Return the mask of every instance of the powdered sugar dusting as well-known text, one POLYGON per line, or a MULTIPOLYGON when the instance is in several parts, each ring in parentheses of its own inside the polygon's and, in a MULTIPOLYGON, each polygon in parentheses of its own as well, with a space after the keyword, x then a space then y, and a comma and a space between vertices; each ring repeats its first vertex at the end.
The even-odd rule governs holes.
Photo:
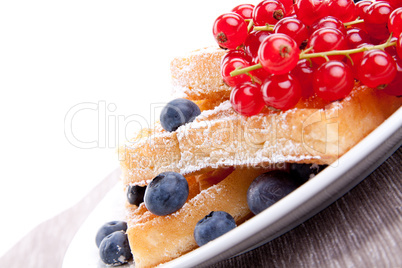
MULTIPOLYGON (((306 147, 300 134, 302 133, 303 118, 308 118, 313 112, 321 111, 312 109, 305 115, 303 109, 294 109, 284 112, 257 115, 252 117, 245 117, 236 113, 231 106, 230 101, 225 101, 213 109, 203 111, 195 120, 180 127, 174 132, 162 131, 151 135, 153 139, 159 141, 162 145, 161 150, 157 149, 151 155, 150 151, 145 155, 134 156, 132 161, 136 165, 128 171, 129 176, 135 178, 134 183, 142 185, 147 184, 155 176, 161 172, 169 170, 179 172, 185 176, 205 169, 214 169, 227 166, 242 167, 255 167, 286 162, 322 163, 327 160, 322 160, 320 152, 313 151, 306 147), (146 156, 151 158, 152 164, 142 167, 137 164, 143 162, 146 156), (170 150, 168 144, 177 144, 177 152, 172 152, 172 158, 168 155, 170 150), (160 164, 163 156, 166 163, 160 164)), ((153 147, 145 148, 152 151, 153 147)))
POLYGON ((172 98, 188 98, 188 89, 189 88, 185 87, 179 85, 175 85, 177 86, 172 87, 172 98))
POLYGON ((223 81, 220 72, 221 59, 226 52, 218 47, 214 46, 197 50, 190 53, 184 57, 176 57, 171 63, 171 71, 173 95, 175 97, 180 97, 189 98, 193 100, 199 100, 204 99, 212 94, 216 96, 228 96, 230 89, 223 81))

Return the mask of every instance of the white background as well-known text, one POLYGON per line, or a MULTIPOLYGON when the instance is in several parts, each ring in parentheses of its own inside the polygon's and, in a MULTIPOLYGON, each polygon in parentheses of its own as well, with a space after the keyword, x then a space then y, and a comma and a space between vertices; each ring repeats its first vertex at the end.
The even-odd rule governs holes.
MULTIPOLYGON (((77 0, 63 1, 55 0, 17 1, 2 1, 0 5, 0 155, 0 196, 1 222, 0 256, 37 225, 74 205, 80 200, 107 175, 119 166, 115 150, 120 140, 124 140, 139 125, 126 123, 129 116, 141 116, 146 122, 150 122, 151 103, 167 102, 171 96, 169 63, 173 56, 182 55, 192 50, 215 44, 211 33, 213 21, 218 16, 244 1, 160 1, 101 1, 77 0)), ((258 0, 245 3, 258 4, 258 0)))

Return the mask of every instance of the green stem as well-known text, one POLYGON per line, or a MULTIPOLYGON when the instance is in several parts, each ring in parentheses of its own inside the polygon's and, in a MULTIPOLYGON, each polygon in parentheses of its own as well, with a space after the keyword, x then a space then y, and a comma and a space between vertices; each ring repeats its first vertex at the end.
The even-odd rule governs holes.
MULTIPOLYGON (((268 24, 264 26, 254 26, 254 24, 253 23, 251 27, 250 24, 250 23, 248 24, 249 28, 248 30, 250 31, 253 26, 253 30, 258 31, 273 31, 274 29, 274 25, 270 25, 268 24)), ((349 22, 344 23, 344 25, 345 27, 361 23, 365 22, 364 21, 363 19, 356 19, 356 20, 349 22)), ((253 21, 251 20, 245 20, 251 22, 253 21)))
MULTIPOLYGON (((396 46, 396 42, 391 42, 392 34, 389 39, 384 43, 379 45, 375 45, 358 48, 346 50, 337 50, 315 53, 306 53, 310 51, 311 51, 312 47, 308 48, 300 53, 299 58, 300 59, 305 59, 310 60, 311 58, 320 57, 324 57, 327 61, 329 60, 328 56, 339 55, 343 55, 350 59, 350 54, 352 54, 366 51, 375 49, 379 49, 383 50, 388 47, 392 46, 396 46)), ((232 77, 238 75, 262 68, 261 62, 257 64, 248 67, 242 68, 237 69, 231 72, 230 74, 232 77)))
POLYGON ((387 47, 394 46, 396 45, 396 42, 391 42, 387 41, 386 43, 378 45, 368 46, 353 49, 345 50, 336 50, 324 52, 312 53, 307 54, 303 52, 300 53, 300 55, 299 59, 306 59, 318 57, 325 57, 336 55, 341 55, 348 56, 351 54, 362 52, 375 49, 379 49, 383 50, 387 47))
POLYGON ((274 27, 274 25, 270 25, 268 24, 264 26, 254 26, 253 30, 254 29, 256 31, 273 31, 274 27))
POLYGON ((262 65, 259 63, 251 66, 249 66, 244 68, 236 69, 229 74, 232 76, 232 77, 240 74, 244 74, 249 72, 255 70, 262 68, 262 65))
POLYGON ((344 25, 345 27, 361 23, 365 22, 364 21, 363 19, 356 19, 356 20, 349 22, 344 23, 344 25))
POLYGON ((252 19, 251 18, 248 22, 248 27, 247 28, 248 32, 249 32, 253 29, 254 23, 252 19))

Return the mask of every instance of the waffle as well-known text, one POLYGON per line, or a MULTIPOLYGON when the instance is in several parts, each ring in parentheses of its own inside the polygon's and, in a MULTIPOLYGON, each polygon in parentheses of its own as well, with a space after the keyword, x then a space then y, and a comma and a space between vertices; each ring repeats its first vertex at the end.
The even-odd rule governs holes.
POLYGON ((173 91, 176 96, 196 101, 200 101, 206 105, 205 110, 225 99, 228 99, 230 95, 230 87, 224 83, 220 73, 221 60, 227 51, 214 47, 208 47, 206 48, 196 50, 183 57, 177 57, 172 60, 170 67, 172 79, 173 91))
POLYGON ((167 216, 156 216, 149 212, 143 203, 138 207, 127 204, 128 235, 135 262, 137 267, 152 267, 178 257, 196 248, 193 232, 196 223, 211 211, 222 210, 232 215, 239 225, 250 217, 251 213, 247 207, 246 194, 251 181, 260 174, 272 169, 284 168, 286 163, 302 163, 331 164, 367 135, 402 105, 401 98, 389 96, 380 91, 356 84, 351 94, 342 101, 328 103, 318 100, 301 100, 295 108, 284 112, 275 112, 267 109, 257 116, 243 117, 235 112, 228 101, 230 90, 222 81, 219 72, 220 61, 225 52, 220 49, 208 48, 194 52, 185 57, 179 57, 172 61, 171 67, 173 82, 177 96, 193 100, 200 106, 202 113, 192 122, 182 126, 173 132, 166 132, 157 122, 152 129, 142 130, 138 135, 118 150, 120 155, 123 185, 146 185, 157 175, 165 171, 175 171, 185 176, 189 184, 190 192, 187 202, 180 210, 167 216))

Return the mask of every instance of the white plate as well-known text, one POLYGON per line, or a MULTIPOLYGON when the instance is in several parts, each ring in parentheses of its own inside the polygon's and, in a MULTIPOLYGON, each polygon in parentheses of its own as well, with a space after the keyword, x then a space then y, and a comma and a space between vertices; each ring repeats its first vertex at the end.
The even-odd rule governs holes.
MULTIPOLYGON (((257 247, 277 237, 298 225, 323 209, 343 195, 367 176, 375 169, 398 148, 402 145, 402 107, 358 144, 339 159, 335 165, 329 167, 268 209, 259 214, 238 227, 217 239, 183 256, 163 265, 163 267, 188 267, 209 265, 257 247)), ((108 194, 91 214, 75 236, 66 253, 63 264, 63 268, 79 268, 106 267, 99 259, 97 248, 94 241, 96 232, 101 225, 108 221, 123 218, 124 198, 121 185, 117 185, 108 194)), ((135 267, 131 264, 119 267, 135 267)))

